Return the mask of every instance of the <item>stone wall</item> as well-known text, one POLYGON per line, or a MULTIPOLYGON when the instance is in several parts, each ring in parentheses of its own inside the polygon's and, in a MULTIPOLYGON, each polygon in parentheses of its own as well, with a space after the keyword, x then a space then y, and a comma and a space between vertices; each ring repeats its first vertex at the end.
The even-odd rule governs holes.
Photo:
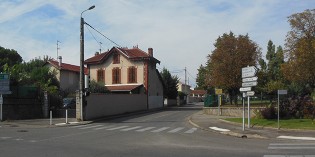
MULTIPOLYGON (((218 111, 218 107, 204 107, 203 109, 203 113, 213 115, 218 115, 218 112, 220 111, 220 114, 223 116, 240 117, 242 117, 243 111, 243 107, 220 107, 220 110, 219 109, 218 111)), ((250 117, 255 117, 257 112, 261 112, 260 111, 265 108, 263 107, 251 107, 250 110, 250 117)), ((245 111, 245 115, 247 116, 248 111, 246 106, 245 111)))

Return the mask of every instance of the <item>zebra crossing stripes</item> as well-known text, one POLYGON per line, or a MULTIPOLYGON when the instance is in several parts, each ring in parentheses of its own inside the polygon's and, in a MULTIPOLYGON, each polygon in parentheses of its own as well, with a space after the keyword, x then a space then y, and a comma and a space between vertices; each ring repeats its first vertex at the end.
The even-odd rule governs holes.
POLYGON ((139 132, 142 132, 150 130, 155 128, 157 127, 148 127, 141 129, 135 131, 139 132))
POLYGON ((156 133, 169 129, 171 127, 162 127, 162 128, 155 130, 154 130, 150 132, 156 133))
POLYGON ((98 130, 114 131, 117 130, 123 132, 131 131, 140 132, 144 132, 146 131, 154 133, 164 132, 172 134, 173 133, 179 133, 181 132, 186 134, 190 134, 195 132, 196 130, 197 132, 197 128, 190 128, 190 129, 183 127, 172 128, 170 127, 159 127, 161 128, 150 126, 146 126, 148 127, 142 126, 120 126, 116 124, 114 125, 105 125, 98 124, 100 125, 94 124, 89 124, 87 125, 83 125, 73 126, 69 128, 73 128, 81 130, 85 130, 89 129, 97 131, 98 130))
POLYGON ((284 150, 295 149, 315 149, 315 143, 273 143, 269 144, 268 150, 269 149, 280 149, 284 150))
POLYGON ((170 131, 167 132, 169 133, 175 133, 185 128, 181 127, 179 127, 170 131))

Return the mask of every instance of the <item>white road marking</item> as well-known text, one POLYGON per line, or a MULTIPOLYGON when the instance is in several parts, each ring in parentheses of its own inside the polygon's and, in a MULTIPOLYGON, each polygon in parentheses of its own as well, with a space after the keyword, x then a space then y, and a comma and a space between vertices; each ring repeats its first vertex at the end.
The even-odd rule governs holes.
POLYGON ((154 133, 155 133, 163 131, 169 129, 171 127, 163 127, 161 128, 156 130, 150 131, 154 133))
POLYGON ((13 138, 11 137, 0 137, 0 138, 5 140, 8 139, 13 138))
POLYGON ((209 127, 209 128, 217 131, 226 132, 230 131, 230 130, 216 127, 209 127))
POLYGON ((80 125, 69 127, 72 128, 78 128, 82 127, 91 126, 93 124, 89 124, 85 125, 80 125))
POLYGON ((135 126, 137 127, 126 128, 119 131, 128 131, 138 129, 142 127, 143 126, 135 126))
POLYGON ((315 157, 315 155, 264 155, 264 157, 315 157))
POLYGON ((110 128, 115 127, 115 125, 109 125, 111 126, 106 126, 98 128, 94 128, 93 130, 100 130, 110 128))
POLYGON ((196 128, 191 128, 191 129, 183 133, 192 133, 196 131, 198 129, 196 128))
POLYGON ((178 128, 168 131, 168 133, 175 133, 185 128, 181 127, 178 127, 178 128))
POLYGON ((116 130, 126 128, 129 126, 121 126, 119 127, 118 127, 107 129, 105 130, 113 131, 111 130, 116 130))
POLYGON ((286 150, 292 149, 290 150, 294 149, 292 150, 301 149, 315 149, 315 143, 273 143, 269 144, 269 145, 268 149, 276 149, 283 150, 288 149, 286 150))
POLYGON ((315 140, 315 138, 313 137, 303 137, 289 136, 278 136, 277 138, 283 139, 287 139, 300 140, 315 140))
POLYGON ((95 125, 93 126, 94 125, 86 127, 78 128, 80 129, 84 130, 82 129, 87 129, 99 127, 104 126, 102 125, 95 125))
POLYGON ((142 128, 144 129, 135 130, 138 132, 142 132, 150 130, 156 128, 154 127, 148 127, 146 128, 142 128))

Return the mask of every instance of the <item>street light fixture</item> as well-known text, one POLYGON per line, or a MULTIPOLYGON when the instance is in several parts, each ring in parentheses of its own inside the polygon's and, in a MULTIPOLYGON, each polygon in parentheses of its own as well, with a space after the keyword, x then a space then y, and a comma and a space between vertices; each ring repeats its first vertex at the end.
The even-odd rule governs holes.
POLYGON ((84 89, 85 87, 84 82, 85 84, 84 75, 84 26, 85 22, 83 17, 82 16, 82 15, 84 12, 95 8, 95 4, 87 9, 81 12, 80 27, 80 83, 79 87, 80 97, 80 119, 83 120, 84 120, 83 113, 83 109, 85 101, 84 89))

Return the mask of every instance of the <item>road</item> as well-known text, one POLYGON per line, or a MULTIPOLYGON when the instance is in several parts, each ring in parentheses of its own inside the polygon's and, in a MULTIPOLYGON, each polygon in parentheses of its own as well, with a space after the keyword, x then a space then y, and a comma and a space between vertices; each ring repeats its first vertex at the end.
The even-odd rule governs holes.
POLYGON ((201 110, 201 106, 189 105, 189 106, 169 108, 161 111, 102 121, 95 122, 91 124, 85 125, 44 128, 0 127, 0 156, 7 157, 92 157, 101 157, 105 156, 116 157, 137 157, 141 156, 160 157, 190 157, 194 156, 198 157, 207 156, 225 156, 242 157, 246 156, 255 157, 279 157, 299 155, 311 157, 315 157, 315 142, 285 140, 269 139, 243 139, 211 132, 196 128, 187 122, 187 118, 191 115, 201 110))

